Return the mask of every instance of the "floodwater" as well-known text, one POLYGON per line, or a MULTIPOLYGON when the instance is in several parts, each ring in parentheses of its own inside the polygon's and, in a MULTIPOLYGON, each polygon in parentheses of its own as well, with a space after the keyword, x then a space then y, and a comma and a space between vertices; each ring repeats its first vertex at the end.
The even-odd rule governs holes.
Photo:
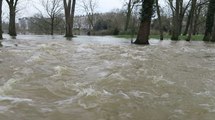
POLYGON ((147 46, 131 45, 128 40, 108 36, 104 37, 97 37, 79 36, 75 38, 67 40, 61 36, 27 36, 18 36, 16 40, 8 38, 2 41, 3 47, 0 47, 0 120, 215 120, 215 45, 202 42, 184 42, 186 41, 172 42, 167 40, 162 42, 155 40, 150 41, 151 45, 147 46))

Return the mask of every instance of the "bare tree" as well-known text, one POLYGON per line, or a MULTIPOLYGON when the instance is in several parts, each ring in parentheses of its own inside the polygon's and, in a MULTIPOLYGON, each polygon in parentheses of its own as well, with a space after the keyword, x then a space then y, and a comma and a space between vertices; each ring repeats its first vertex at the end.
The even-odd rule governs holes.
POLYGON ((194 26, 193 31, 193 35, 195 35, 199 33, 199 30, 203 30, 199 27, 202 25, 203 25, 203 24, 206 20, 206 16, 205 18, 206 14, 206 6, 208 5, 209 1, 207 0, 199 0, 196 6, 195 17, 194 26))
POLYGON ((71 1, 73 0, 63 0, 64 6, 65 17, 66 23, 66 33, 65 37, 73 37, 73 29, 72 31, 73 27, 74 17, 75 10, 76 0, 71 1))
POLYGON ((193 27, 194 23, 193 23, 195 15, 194 17, 194 15, 196 8, 196 4, 197 0, 192 0, 191 10, 190 13, 190 18, 191 16, 190 21, 190 27, 189 34, 187 40, 188 41, 190 41, 193 31, 193 27))
POLYGON ((156 9, 158 17, 159 25, 160 36, 160 40, 163 40, 163 32, 162 21, 160 13, 160 7, 158 1, 159 0, 154 1, 156 2, 156 9))
MULTIPOLYGON (((28 31, 32 33, 39 34, 50 34, 51 29, 50 25, 51 25, 50 19, 48 18, 43 17, 41 14, 35 14, 35 15, 29 18, 28 21, 28 31)), ((64 18, 63 20, 64 15, 62 14, 60 15, 59 15, 55 18, 54 23, 54 29, 53 33, 55 33, 62 34, 62 30, 64 30, 64 18)))
POLYGON ((0 39, 4 38, 2 36, 2 1, 4 0, 0 0, 0 39))
POLYGON ((213 32, 213 27, 215 28, 214 25, 215 8, 215 1, 213 0, 209 0, 208 10, 206 22, 206 26, 204 38, 203 40, 206 41, 211 41, 215 42, 215 33, 212 33, 215 32, 215 29, 214 30, 213 32))
POLYGON ((77 28, 78 28, 78 33, 80 36, 82 26, 84 26, 83 23, 85 23, 84 18, 83 20, 83 16, 75 16, 74 21, 74 27, 77 28))
POLYGON ((16 16, 16 11, 17 5, 19 0, 6 0, 7 4, 8 4, 10 13, 9 28, 9 35, 14 36, 16 36, 17 35, 16 30, 16 26, 15 22, 16 16))
POLYGON ((168 0, 168 3, 172 11, 173 18, 172 25, 172 35, 171 39, 174 40, 179 40, 179 36, 181 33, 183 20, 184 18, 184 16, 190 4, 191 0, 188 1, 187 4, 183 4, 185 3, 184 0, 168 0))
POLYGON ((44 17, 40 15, 42 14, 35 14, 35 15, 29 18, 29 24, 28 22, 29 26, 29 30, 31 33, 40 34, 49 34, 47 30, 49 26, 47 22, 46 23, 45 18, 42 18, 44 17))
POLYGON ((124 31, 127 31, 128 29, 128 28, 130 21, 132 13, 132 11, 135 5, 136 4, 140 1, 138 0, 129 0, 127 4, 126 2, 127 7, 126 18, 126 19, 124 31))
MULTIPOLYGON (((205 15, 205 10, 204 10, 206 7, 208 3, 208 0, 197 0, 196 3, 196 5, 195 10, 193 14, 194 14, 193 27, 193 35, 194 35, 198 32, 196 31, 200 28, 198 26, 202 24, 203 22, 204 21, 205 23, 205 18, 202 22, 202 20, 200 20, 201 17, 206 18, 204 17, 205 15)), ((187 17, 186 25, 183 33, 184 36, 187 35, 189 28, 191 24, 190 21, 191 23, 191 15, 192 17, 191 11, 192 13, 191 8, 188 13, 187 11, 188 16, 187 17)))
POLYGON ((173 17, 173 26, 174 26, 172 30, 172 35, 171 39, 174 40, 178 40, 179 38, 179 33, 180 35, 179 30, 179 17, 180 5, 180 1, 182 0, 176 0, 175 4, 175 8, 173 4, 173 0, 169 0, 170 7, 172 11, 173 17))
POLYGON ((150 30, 151 20, 153 13, 153 8, 154 0, 150 0, 146 1, 147 0, 141 0, 142 4, 141 15, 141 20, 140 27, 138 32, 136 41, 133 43, 138 44, 145 44, 145 45, 149 44, 148 39, 149 41, 150 30))
POLYGON ((183 33, 184 36, 186 36, 188 32, 191 20, 190 22, 190 20, 192 15, 191 14, 191 9, 188 14, 186 25, 185 29, 183 33))
POLYGON ((42 7, 43 7, 46 12, 46 15, 44 15, 42 11, 38 9, 40 12, 41 16, 44 16, 41 18, 44 18, 44 22, 45 21, 49 24, 50 28, 50 34, 53 35, 54 33, 55 25, 56 27, 59 22, 57 22, 58 15, 59 16, 60 16, 63 9, 62 5, 62 1, 60 0, 41 0, 42 7))
POLYGON ((95 0, 82 0, 82 7, 84 10, 87 16, 88 21, 89 25, 89 29, 92 30, 93 30, 95 19, 95 12, 97 5, 97 1, 95 0))

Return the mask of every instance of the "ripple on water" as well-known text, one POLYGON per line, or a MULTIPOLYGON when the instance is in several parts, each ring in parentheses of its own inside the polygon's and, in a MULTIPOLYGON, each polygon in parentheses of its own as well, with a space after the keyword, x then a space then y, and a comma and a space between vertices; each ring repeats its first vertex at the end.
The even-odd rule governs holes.
POLYGON ((0 96, 0 100, 1 102, 4 101, 11 101, 11 103, 15 103, 24 102, 33 102, 33 100, 31 99, 21 98, 17 98, 5 96, 0 96))
POLYGON ((10 79, 5 83, 4 84, 3 86, 0 86, 0 94, 3 95, 8 92, 13 90, 12 86, 16 84, 16 82, 20 81, 21 80, 17 79, 12 78, 10 79))
MULTIPOLYGON (((36 40, 16 40, 21 46, 7 48, 6 46, 0 49, 0 79, 4 81, 0 87, 0 119, 5 120, 15 119, 20 120, 30 118, 33 120, 66 120, 70 119, 79 120, 138 120, 142 119, 151 120, 184 120, 188 119, 192 120, 201 119, 214 120, 215 116, 215 107, 214 103, 215 99, 214 78, 215 52, 214 45, 208 45, 203 43, 175 42, 167 41, 159 42, 155 40, 151 41, 154 46, 141 46, 131 45, 111 37, 95 37, 91 36, 87 42, 88 36, 77 37, 70 41, 64 41, 64 37, 56 37, 59 39, 43 40, 40 35, 36 40), (106 39, 106 42, 101 41, 106 39)), ((10 41, 10 43, 17 43, 14 41, 10 41)))

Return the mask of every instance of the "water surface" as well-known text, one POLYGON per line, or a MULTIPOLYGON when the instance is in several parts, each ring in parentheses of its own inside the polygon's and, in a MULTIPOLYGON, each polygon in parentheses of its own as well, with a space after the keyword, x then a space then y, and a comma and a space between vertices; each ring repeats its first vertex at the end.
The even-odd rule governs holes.
POLYGON ((66 39, 61 36, 29 36, 19 36, 15 39, 6 38, 2 43, 4 45, 0 49, 0 120, 214 120, 215 114, 215 45, 202 42, 187 42, 183 41, 177 42, 166 41, 160 42, 156 40, 150 40, 151 45, 147 46, 131 45, 129 40, 116 38, 110 36, 102 37, 98 37, 78 36, 72 39, 66 39))

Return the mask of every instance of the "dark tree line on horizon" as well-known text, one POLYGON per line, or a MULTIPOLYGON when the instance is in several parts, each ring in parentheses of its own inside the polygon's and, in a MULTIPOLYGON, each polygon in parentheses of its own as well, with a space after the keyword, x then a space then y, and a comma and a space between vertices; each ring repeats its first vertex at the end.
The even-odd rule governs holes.
MULTIPOLYGON (((171 40, 179 40, 181 35, 187 36, 187 41, 190 41, 192 39, 192 35, 198 34, 198 27, 201 24, 205 24, 204 41, 208 41, 215 42, 215 27, 214 23, 215 9, 215 0, 167 0, 167 4, 171 13, 169 18, 165 18, 163 15, 163 9, 159 4, 159 0, 127 0, 126 5, 125 3, 126 8, 124 21, 124 25, 120 24, 120 20, 117 20, 118 24, 115 24, 115 28, 111 28, 114 34, 119 34, 120 26, 125 26, 121 29, 125 33, 129 33, 129 31, 133 31, 137 36, 136 40, 132 43, 139 44, 149 44, 149 36, 152 28, 157 24, 160 36, 160 40, 164 40, 164 34, 169 33, 171 36, 171 40), (135 9, 137 10, 139 14, 135 14, 135 9), (135 22, 139 18, 139 23, 135 22)), ((75 21, 75 16, 76 0, 62 0, 64 1, 56 0, 51 1, 45 0, 44 1, 43 5, 50 19, 45 19, 42 13, 34 17, 39 19, 31 19, 33 24, 40 26, 37 20, 42 20, 47 24, 50 29, 50 33, 49 34, 53 35, 55 30, 57 26, 62 20, 64 15, 65 21, 65 26, 59 29, 65 29, 65 37, 74 37, 74 22, 81 22, 79 21, 75 21), (61 10, 64 9, 64 13, 62 16, 61 10)), ((97 16, 94 12, 95 7, 93 1, 94 0, 90 0, 89 3, 85 2, 81 3, 85 11, 86 11, 87 19, 89 22, 89 26, 90 32, 94 32, 96 30, 101 30, 106 29, 110 27, 110 23, 114 22, 113 13, 110 19, 100 19, 96 21, 95 17, 97 16)), ((20 0, 4 0, 8 4, 9 12, 9 21, 8 34, 12 36, 16 36, 16 21, 17 5, 20 0)), ((2 4, 3 0, 0 0, 0 39, 2 39, 2 4)), ((42 27, 40 27, 42 31, 42 27)))
POLYGON ((214 25, 215 27, 214 23, 215 19, 214 20, 215 14, 215 0, 210 0, 209 3, 207 17, 206 22, 206 26, 205 35, 203 40, 206 41, 210 41, 215 42, 215 29, 214 25))

